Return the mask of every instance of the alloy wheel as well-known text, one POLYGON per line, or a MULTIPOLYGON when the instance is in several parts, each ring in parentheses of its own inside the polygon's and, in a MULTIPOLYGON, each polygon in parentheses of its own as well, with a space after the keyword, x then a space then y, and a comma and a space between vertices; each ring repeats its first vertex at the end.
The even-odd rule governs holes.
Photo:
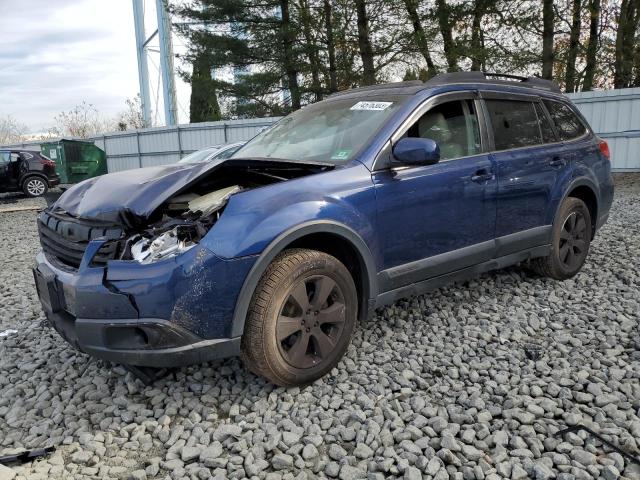
POLYGON ((559 259, 563 266, 569 270, 573 270, 579 267, 587 253, 587 247, 588 247, 586 222, 582 213, 578 211, 573 211, 567 218, 564 223, 560 233, 559 250, 559 259))
POLYGON ((303 369, 314 367, 320 363, 333 357, 340 337, 344 329, 346 312, 344 296, 342 290, 333 279, 325 275, 317 275, 300 280, 292 286, 286 296, 276 323, 276 338, 279 350, 284 359, 293 367, 303 369))
POLYGON ((39 179, 32 179, 27 182, 26 188, 29 194, 33 196, 41 196, 44 192, 46 187, 43 181, 39 179))

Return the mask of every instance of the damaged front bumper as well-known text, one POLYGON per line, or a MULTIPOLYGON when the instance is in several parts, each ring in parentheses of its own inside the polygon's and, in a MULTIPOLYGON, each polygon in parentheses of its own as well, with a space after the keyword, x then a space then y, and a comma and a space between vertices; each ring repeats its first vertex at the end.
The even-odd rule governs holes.
POLYGON ((91 266, 91 260, 102 244, 93 240, 86 249, 82 263, 77 270, 65 267, 41 252, 37 256, 34 277, 41 304, 51 324, 60 335, 75 348, 90 355, 117 363, 149 367, 177 367, 237 355, 240 347, 240 337, 230 338, 231 324, 236 301, 247 273, 255 261, 255 257, 227 260, 218 257, 200 245, 177 257, 146 265, 133 261, 109 261, 106 266, 91 266))

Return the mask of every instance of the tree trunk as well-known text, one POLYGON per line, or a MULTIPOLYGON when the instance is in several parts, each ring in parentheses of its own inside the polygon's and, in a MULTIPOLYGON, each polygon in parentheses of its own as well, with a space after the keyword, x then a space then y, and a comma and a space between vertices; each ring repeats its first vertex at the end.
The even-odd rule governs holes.
POLYGON ((362 81, 363 85, 372 85, 376 83, 375 76, 374 58, 373 51, 369 34, 369 22, 366 10, 366 0, 355 0, 357 17, 358 39, 359 48, 363 66, 363 76, 362 81))
POLYGON ((543 29, 542 48, 542 78, 553 80, 554 49, 554 23, 553 0, 542 0, 543 4, 543 29))
POLYGON ((327 48, 329 67, 329 92, 338 92, 337 79, 337 73, 335 51, 335 45, 332 21, 332 7, 331 0, 324 0, 324 15, 327 43, 327 48))
POLYGON ((569 48, 567 56, 567 61, 565 73, 565 92, 574 92, 576 85, 576 61, 578 53, 581 28, 581 0, 573 0, 572 21, 570 32, 569 48))
POLYGON ((486 10, 486 5, 485 0, 475 0, 474 4, 472 26, 471 49, 471 58, 472 62, 471 67, 471 71, 478 71, 484 69, 486 58, 486 54, 482 38, 481 22, 486 10))
POLYGON ((583 91, 590 91, 593 87, 594 78, 596 66, 596 59, 599 37, 598 33, 600 20, 600 0, 590 0, 589 6, 590 16, 589 38, 586 56, 586 62, 583 85, 583 91))
POLYGON ((618 22, 618 28, 616 36, 614 70, 614 88, 625 88, 632 85, 634 46, 635 35, 638 25, 638 0, 622 0, 618 22))
POLYGON ((312 30, 311 19, 312 19, 309 5, 307 0, 300 0, 300 19, 305 40, 305 48, 309 62, 310 71, 312 79, 311 89, 315 97, 315 101, 320 101, 322 98, 322 88, 320 80, 320 63, 317 46, 312 30))
POLYGON ((417 11, 416 0, 404 0, 405 5, 408 15, 413 27, 414 35, 413 34, 414 40, 426 62, 427 66, 427 74, 430 79, 437 74, 437 69, 430 54, 428 41, 420 18, 417 11))
POLYGON ((203 53, 198 53, 193 62, 193 68, 191 78, 190 113, 190 123, 221 120, 221 114, 216 92, 213 83, 211 76, 211 66, 203 53))
POLYGON ((457 59, 457 52, 455 51, 455 47, 453 39, 452 28, 450 20, 450 9, 444 0, 436 0, 436 14, 440 30, 443 40, 444 51, 448 66, 448 71, 453 72, 458 70, 457 59))
POLYGON ((283 65, 287 81, 287 85, 291 98, 291 105, 293 111, 301 108, 301 98, 300 89, 298 83, 298 71, 295 66, 293 49, 294 39, 293 29, 291 25, 289 7, 289 0, 280 0, 281 14, 281 34, 283 50, 283 65))

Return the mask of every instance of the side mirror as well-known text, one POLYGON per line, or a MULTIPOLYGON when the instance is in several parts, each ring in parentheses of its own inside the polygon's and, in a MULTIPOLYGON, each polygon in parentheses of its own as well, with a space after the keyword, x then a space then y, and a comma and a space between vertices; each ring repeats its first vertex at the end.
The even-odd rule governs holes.
POLYGON ((397 142, 393 147, 393 156, 396 161, 395 163, 400 163, 404 165, 430 165, 438 163, 440 159, 440 150, 438 145, 433 139, 410 137, 404 137, 397 142))

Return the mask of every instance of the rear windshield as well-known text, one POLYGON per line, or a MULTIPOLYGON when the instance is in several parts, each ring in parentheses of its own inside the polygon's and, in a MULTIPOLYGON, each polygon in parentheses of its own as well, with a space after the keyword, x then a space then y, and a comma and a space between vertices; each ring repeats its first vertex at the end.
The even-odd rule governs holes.
POLYGON ((251 140, 234 155, 235 158, 267 158, 306 161, 317 161, 335 163, 343 163, 351 159, 365 146, 369 143, 381 127, 406 100, 406 96, 397 95, 393 96, 373 96, 369 98, 360 97, 347 99, 328 100, 310 105, 289 115, 251 140))

